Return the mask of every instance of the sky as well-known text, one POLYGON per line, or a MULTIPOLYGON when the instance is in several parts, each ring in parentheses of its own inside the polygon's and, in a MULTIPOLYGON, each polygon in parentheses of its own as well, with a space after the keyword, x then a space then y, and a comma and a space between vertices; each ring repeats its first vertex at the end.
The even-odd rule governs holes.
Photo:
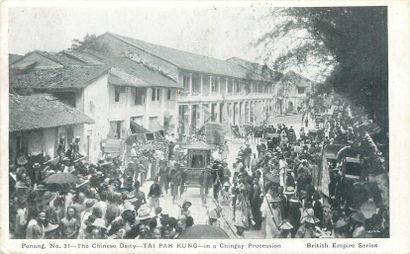
POLYGON ((86 33, 99 35, 108 31, 167 46, 218 58, 225 59, 235 56, 244 58, 252 61, 257 59, 258 53, 250 44, 259 37, 265 27, 261 26, 260 16, 267 12, 268 8, 225 8, 193 7, 171 8, 146 7, 92 8, 65 7, 51 8, 27 8, 15 7, 9 9, 9 53, 24 54, 33 50, 58 51, 70 47, 74 38, 83 38, 86 33))
MULTIPOLYGON (((291 38, 278 41, 271 41, 267 48, 260 44, 257 48, 254 43, 265 33, 272 30, 276 22, 280 22, 280 16, 266 15, 273 12, 271 8, 259 6, 247 7, 214 7, 209 6, 157 7, 138 6, 100 7, 9 7, 9 52, 23 55, 34 50, 57 52, 70 47, 73 39, 83 39, 86 33, 100 35, 106 32, 110 32, 178 49, 218 58, 224 60, 235 56, 254 62, 263 63, 268 52, 272 53, 269 57, 268 65, 281 54, 292 47, 295 41, 291 38)), ((321 71, 308 66, 290 68, 306 77, 320 82, 317 75, 321 71)))

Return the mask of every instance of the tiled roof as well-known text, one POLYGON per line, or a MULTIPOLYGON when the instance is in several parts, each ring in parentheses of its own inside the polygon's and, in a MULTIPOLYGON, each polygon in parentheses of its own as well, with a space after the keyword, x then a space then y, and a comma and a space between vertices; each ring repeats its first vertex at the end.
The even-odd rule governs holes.
POLYGON ((108 70, 107 66, 103 65, 97 65, 93 66, 64 66, 63 68, 34 70, 27 73, 22 73, 10 72, 10 88, 25 88, 48 89, 65 89, 70 88, 77 89, 85 87, 108 70))
POLYGON ((9 64, 11 64, 19 60, 23 57, 22 55, 14 54, 9 54, 9 64))
POLYGON ((63 103, 53 96, 46 94, 35 94, 28 96, 22 96, 14 94, 9 94, 9 131, 11 132, 55 127, 69 125, 88 123, 88 124, 95 123, 92 119, 78 110, 63 103))
POLYGON ((234 77, 243 79, 247 79, 246 73, 241 67, 216 58, 196 54, 155 44, 139 40, 133 38, 112 33, 106 33, 128 44, 145 51, 175 65, 176 66, 182 69, 199 72, 234 77))
POLYGON ((110 68, 109 74, 110 72, 109 83, 116 85, 126 85, 138 87, 160 87, 179 88, 183 88, 173 78, 154 66, 151 66, 141 62, 134 61, 127 57, 109 55, 105 53, 94 52, 88 51, 98 57, 106 66, 110 68))

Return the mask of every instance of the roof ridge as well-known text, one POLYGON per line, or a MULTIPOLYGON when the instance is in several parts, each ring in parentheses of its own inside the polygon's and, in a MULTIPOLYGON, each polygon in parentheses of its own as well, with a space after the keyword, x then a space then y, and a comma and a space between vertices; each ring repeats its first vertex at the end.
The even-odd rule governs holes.
MULTIPOLYGON (((192 52, 175 48, 170 47, 159 44, 146 41, 128 36, 126 36, 110 32, 107 32, 107 34, 111 34, 113 36, 117 37, 121 37, 126 40, 129 39, 140 41, 140 42, 153 45, 153 46, 165 48, 171 50, 178 51, 198 56, 210 58, 216 60, 223 62, 225 62, 224 60, 211 56, 199 54, 192 52)), ((140 48, 140 47, 131 42, 128 43, 132 44, 137 47, 140 48)), ((155 53, 149 52, 156 56, 157 56, 155 53)), ((144 48, 143 50, 145 50, 144 48)))

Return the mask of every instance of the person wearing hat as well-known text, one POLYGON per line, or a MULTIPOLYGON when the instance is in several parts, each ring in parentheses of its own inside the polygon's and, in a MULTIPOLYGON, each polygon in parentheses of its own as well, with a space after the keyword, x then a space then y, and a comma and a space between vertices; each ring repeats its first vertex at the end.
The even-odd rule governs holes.
POLYGON ((280 228, 279 226, 281 232, 280 233, 280 238, 291 238, 292 236, 291 232, 292 232, 293 227, 291 223, 287 220, 284 220, 280 226, 280 228))
POLYGON ((220 205, 225 207, 229 207, 232 202, 232 193, 230 189, 230 184, 227 180, 223 185, 223 189, 221 191, 221 196, 220 205))
POLYGON ((147 205, 144 204, 138 209, 137 214, 137 218, 135 218, 139 221, 138 228, 138 238, 143 239, 150 239, 152 235, 151 227, 153 228, 152 229, 156 227, 152 225, 156 225, 155 221, 151 220, 153 219, 153 215, 151 213, 151 208, 147 205))
POLYGON ((219 220, 221 217, 222 210, 221 207, 214 207, 213 209, 209 210, 207 210, 208 220, 209 225, 214 226, 220 227, 221 226, 221 222, 220 224, 219 220))
POLYGON ((186 200, 185 199, 180 207, 180 212, 179 214, 180 218, 182 216, 191 216, 191 211, 189 209, 192 205, 192 203, 190 201, 186 200))
POLYGON ((295 238, 315 238, 317 237, 317 233, 315 227, 315 225, 319 223, 320 221, 319 219, 314 216, 314 214, 313 209, 309 209, 307 210, 307 214, 306 216, 302 218, 302 225, 301 225, 296 233, 295 238))

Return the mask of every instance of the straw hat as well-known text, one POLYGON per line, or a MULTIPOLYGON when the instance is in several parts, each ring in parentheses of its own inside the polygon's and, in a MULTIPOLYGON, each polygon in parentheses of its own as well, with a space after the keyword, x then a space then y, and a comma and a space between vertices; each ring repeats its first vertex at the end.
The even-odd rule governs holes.
POLYGON ((279 228, 282 230, 289 230, 293 229, 293 227, 291 223, 287 220, 284 220, 282 224, 281 224, 279 228))
POLYGON ((48 190, 44 184, 38 184, 35 189, 37 191, 47 191, 48 190))
POLYGON ((36 168, 40 168, 42 166, 38 163, 34 163, 32 167, 38 169, 36 168))
POLYGON ((347 225, 347 222, 342 218, 341 218, 336 222, 335 227, 336 229, 341 228, 347 225))
POLYGON ((127 202, 124 204, 124 208, 123 213, 126 211, 135 211, 135 208, 131 203, 127 202))
POLYGON ((282 192, 286 195, 294 195, 295 193, 295 188, 292 186, 288 186, 284 192, 282 192))
POLYGON ((58 224, 54 224, 48 223, 49 224, 45 227, 44 228, 44 232, 47 233, 53 231, 59 227, 59 226, 58 224))
POLYGON ((192 206, 192 203, 190 201, 186 200, 182 203, 182 207, 183 207, 187 204, 189 204, 189 206, 192 206))
POLYGON ((306 216, 304 220, 306 223, 315 224, 319 223, 320 221, 317 217, 311 216, 306 216))
POLYGON ((149 219, 153 217, 151 214, 151 209, 148 205, 144 204, 145 205, 141 205, 137 212, 138 214, 137 219, 141 221, 142 220, 149 219))
POLYGON ((230 187, 230 186, 229 182, 225 182, 223 186, 226 187, 230 187))
POLYGON ((138 200, 134 192, 131 192, 127 194, 126 202, 133 203, 137 201, 138 200))
POLYGON ((29 187, 23 182, 20 181, 16 183, 15 188, 18 189, 26 189, 29 187))

